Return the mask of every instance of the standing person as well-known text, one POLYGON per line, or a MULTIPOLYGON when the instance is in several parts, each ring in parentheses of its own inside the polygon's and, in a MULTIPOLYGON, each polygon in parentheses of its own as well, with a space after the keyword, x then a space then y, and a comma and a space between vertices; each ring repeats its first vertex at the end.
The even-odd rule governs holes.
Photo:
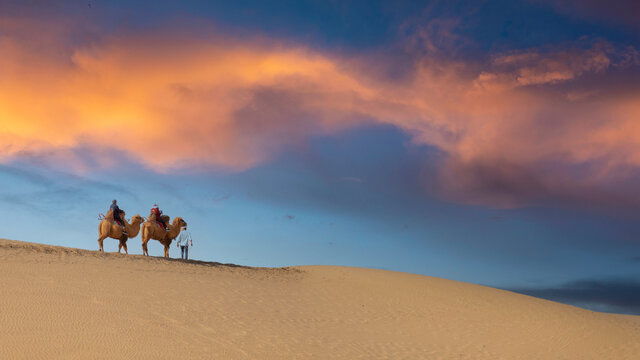
POLYGON ((188 252, 190 245, 192 248, 193 244, 192 239, 189 231, 188 231, 186 226, 184 226, 181 230, 179 237, 178 236, 177 246, 181 248, 181 258, 187 260, 188 260, 188 252))

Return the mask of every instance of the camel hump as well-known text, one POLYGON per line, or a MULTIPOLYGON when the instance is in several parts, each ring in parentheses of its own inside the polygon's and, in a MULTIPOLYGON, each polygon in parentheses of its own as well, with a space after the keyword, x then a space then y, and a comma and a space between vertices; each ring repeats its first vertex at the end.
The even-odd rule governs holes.
POLYGON ((104 218, 106 220, 110 221, 114 221, 114 218, 113 211, 111 208, 106 214, 104 218))
POLYGON ((160 220, 164 222, 165 224, 169 224, 169 221, 170 217, 166 215, 162 215, 159 220, 155 213, 151 213, 147 219, 146 222, 152 226, 155 226, 162 227, 160 220))

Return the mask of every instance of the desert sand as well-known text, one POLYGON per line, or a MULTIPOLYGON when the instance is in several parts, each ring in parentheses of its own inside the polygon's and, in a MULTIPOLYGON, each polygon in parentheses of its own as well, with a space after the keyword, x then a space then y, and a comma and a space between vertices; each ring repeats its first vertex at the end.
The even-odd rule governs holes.
POLYGON ((437 278, 389 271, 329 266, 305 266, 274 269, 116 254, 5 240, 0 240, 0 359, 363 359, 640 359, 640 317, 598 313, 497 289, 437 278))

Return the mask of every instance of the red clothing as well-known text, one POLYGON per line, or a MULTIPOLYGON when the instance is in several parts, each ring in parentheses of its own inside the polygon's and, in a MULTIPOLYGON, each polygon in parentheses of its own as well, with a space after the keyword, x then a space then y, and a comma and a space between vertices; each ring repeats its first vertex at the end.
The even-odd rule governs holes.
POLYGON ((160 224, 166 229, 167 229, 167 225, 162 218, 162 211, 161 211, 157 208, 152 208, 151 210, 151 214, 155 214, 156 216, 156 221, 160 224))

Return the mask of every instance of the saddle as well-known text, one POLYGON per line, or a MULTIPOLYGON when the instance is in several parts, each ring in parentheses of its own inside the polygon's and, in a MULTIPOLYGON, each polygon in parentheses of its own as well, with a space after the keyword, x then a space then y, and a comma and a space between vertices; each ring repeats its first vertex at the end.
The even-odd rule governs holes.
MULTIPOLYGON (((111 222, 116 225, 120 226, 124 226, 124 224, 122 221, 116 220, 114 219, 113 210, 110 209, 107 213, 107 214, 103 216, 101 220, 104 219, 111 222)), ((125 215, 124 211, 122 211, 121 216, 122 217, 125 215)))
POLYGON ((165 224, 169 224, 170 218, 170 217, 166 215, 162 215, 161 217, 162 221, 164 221, 164 224, 155 217, 157 216, 153 213, 151 213, 148 219, 149 222, 167 230, 167 227, 164 225, 165 224))

